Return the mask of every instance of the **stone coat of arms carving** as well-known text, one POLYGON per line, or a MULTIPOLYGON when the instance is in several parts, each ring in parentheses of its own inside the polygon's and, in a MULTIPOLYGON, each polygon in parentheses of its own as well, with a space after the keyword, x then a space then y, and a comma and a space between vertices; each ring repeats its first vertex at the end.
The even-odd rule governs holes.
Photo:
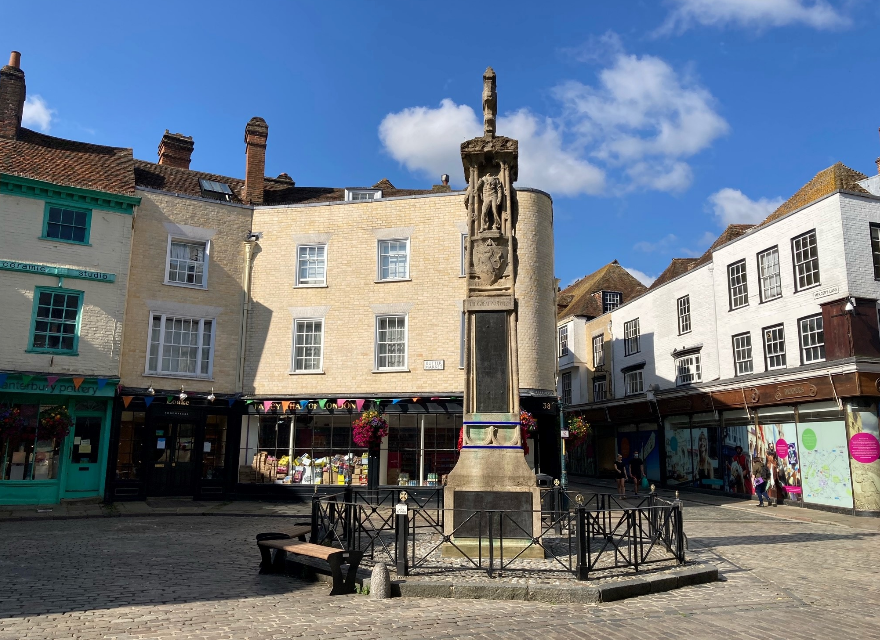
POLYGON ((507 248, 496 243, 496 241, 490 238, 475 240, 473 244, 473 258, 474 270, 482 282, 489 285, 493 284, 500 278, 504 271, 506 265, 507 255, 507 248))

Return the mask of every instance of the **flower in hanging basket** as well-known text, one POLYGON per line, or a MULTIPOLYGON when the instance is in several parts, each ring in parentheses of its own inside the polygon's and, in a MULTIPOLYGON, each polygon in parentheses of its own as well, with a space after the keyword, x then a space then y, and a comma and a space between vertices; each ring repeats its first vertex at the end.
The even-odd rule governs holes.
POLYGON ((389 431, 387 422, 377 410, 368 410, 353 422, 353 441, 357 446, 375 449, 379 447, 383 438, 388 435, 389 431))
POLYGON ((575 446, 579 444, 586 439, 589 434, 591 428, 588 422, 580 415, 569 417, 568 425, 570 445, 575 446))
POLYGON ((17 407, 3 406, 0 409, 0 440, 6 439, 21 433, 25 425, 25 421, 21 416, 20 411, 17 407))
POLYGON ((73 424, 73 420, 65 406, 61 405, 45 409, 39 413, 39 421, 38 434, 43 439, 61 439, 68 435, 73 424))

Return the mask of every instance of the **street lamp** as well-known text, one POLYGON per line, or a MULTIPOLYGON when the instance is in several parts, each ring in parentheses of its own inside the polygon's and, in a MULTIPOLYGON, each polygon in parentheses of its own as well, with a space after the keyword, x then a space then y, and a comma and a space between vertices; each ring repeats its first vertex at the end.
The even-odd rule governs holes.
POLYGON ((563 490, 567 490, 566 452, 565 447, 567 436, 565 425, 563 408, 564 406, 561 397, 558 401, 560 420, 561 457, 561 475, 560 479, 563 490))

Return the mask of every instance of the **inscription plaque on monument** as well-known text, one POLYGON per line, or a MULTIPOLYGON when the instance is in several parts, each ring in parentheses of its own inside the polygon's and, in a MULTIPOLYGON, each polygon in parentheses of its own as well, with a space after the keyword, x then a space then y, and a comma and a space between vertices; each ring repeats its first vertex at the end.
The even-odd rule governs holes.
POLYGON ((456 530, 456 537, 473 538, 489 536, 489 518, 492 518, 493 537, 532 539, 532 495, 528 492, 474 491, 456 491, 456 509, 454 513, 454 526, 456 530), (498 509, 501 504, 505 511, 502 518, 502 513, 485 510, 498 509))
POLYGON ((506 312, 474 312, 475 348, 476 411, 487 413, 505 413, 509 411, 507 386, 508 372, 508 351, 507 328, 508 320, 506 312))

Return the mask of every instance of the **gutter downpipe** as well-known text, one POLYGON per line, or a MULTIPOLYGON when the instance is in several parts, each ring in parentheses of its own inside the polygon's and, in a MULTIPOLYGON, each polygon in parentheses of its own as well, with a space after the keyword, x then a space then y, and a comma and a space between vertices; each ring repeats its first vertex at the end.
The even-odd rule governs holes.
POLYGON ((244 370, 246 355, 246 346, 250 304, 250 288, 252 265, 253 250, 256 240, 245 240, 245 261, 243 277, 243 297, 241 323, 240 348, 238 375, 236 390, 239 394, 243 393, 244 370))

